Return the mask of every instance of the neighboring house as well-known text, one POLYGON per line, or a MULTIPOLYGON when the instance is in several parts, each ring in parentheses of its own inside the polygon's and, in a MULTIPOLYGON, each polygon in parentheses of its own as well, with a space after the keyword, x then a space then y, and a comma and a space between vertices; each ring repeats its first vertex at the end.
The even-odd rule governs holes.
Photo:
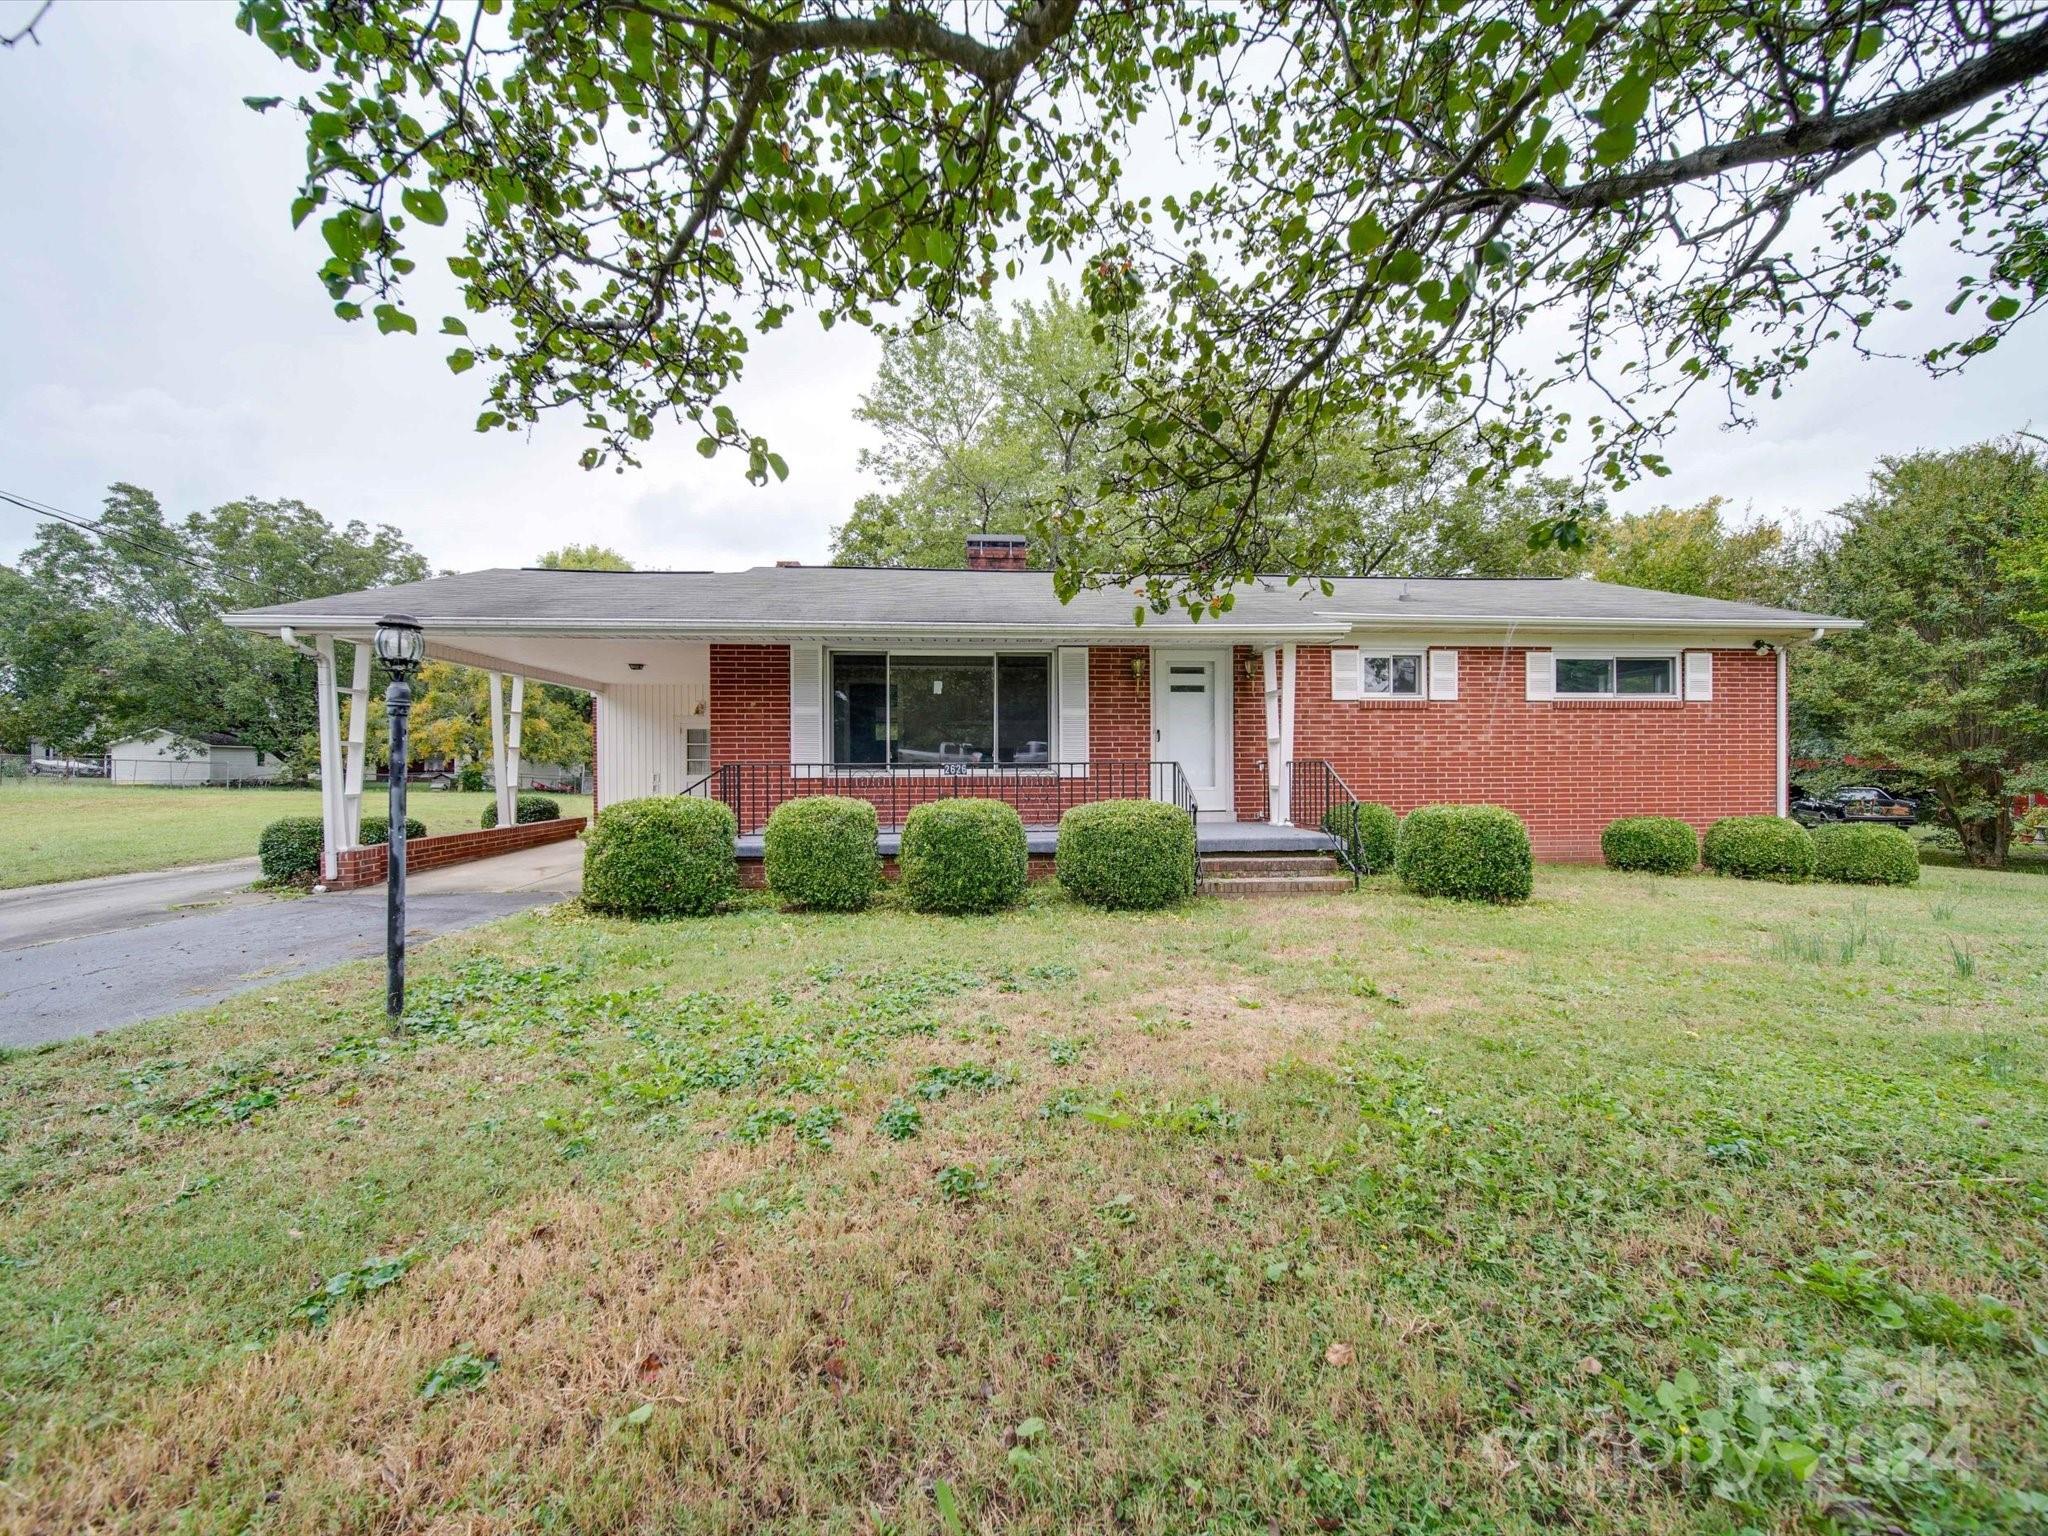
POLYGON ((597 695, 595 793, 599 804, 688 790, 727 799, 749 835, 781 799, 829 791, 874 799, 889 826, 920 800, 951 794, 998 795, 1041 826, 1078 800, 1149 795, 1191 803, 1204 829, 1228 823, 1314 824, 1327 800, 1345 791, 1404 810, 1435 801, 1501 803, 1526 818, 1541 857, 1597 858, 1601 827, 1618 815, 1661 812, 1704 825, 1726 814, 1782 811, 1786 803, 1785 650, 1855 626, 1853 620, 1574 580, 1349 579, 1245 584, 1228 613, 1196 624, 1180 611, 1135 623, 1133 595, 1112 587, 1059 602, 1049 575, 1021 570, 1020 537, 976 536, 966 571, 780 566, 725 573, 490 570, 228 615, 230 625, 314 641, 335 699, 334 642, 361 645, 388 611, 418 618, 430 656, 591 690, 597 695))
POLYGON ((239 742, 231 736, 215 734, 187 738, 168 732, 157 732, 115 742, 108 751, 109 775, 114 783, 169 785, 238 784, 272 781, 284 771, 282 758, 239 742))

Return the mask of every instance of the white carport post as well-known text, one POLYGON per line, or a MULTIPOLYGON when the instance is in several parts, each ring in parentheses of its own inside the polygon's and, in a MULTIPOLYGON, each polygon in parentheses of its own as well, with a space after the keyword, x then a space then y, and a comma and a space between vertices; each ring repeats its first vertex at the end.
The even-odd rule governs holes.
POLYGON ((344 846, 353 847, 360 843, 361 805, 364 786, 371 648, 367 644, 356 642, 352 644, 353 656, 352 682, 348 693, 349 707, 346 738, 346 758, 343 782, 343 826, 344 846))
POLYGON ((509 827, 515 823, 523 728, 524 676, 514 675, 510 678, 509 711, 504 706, 504 674, 492 670, 489 674, 489 700, 495 791, 499 825, 509 827))
POLYGON ((1268 770, 1269 814, 1277 825, 1291 824, 1291 763, 1294 753, 1295 688, 1297 667, 1297 649, 1292 643, 1277 647, 1268 647, 1262 652, 1268 770))
POLYGON ((344 808, 344 769, 340 727, 334 637, 322 634, 315 638, 317 728, 320 759, 323 838, 323 877, 330 880, 339 876, 338 854, 345 846, 352 846, 344 808))

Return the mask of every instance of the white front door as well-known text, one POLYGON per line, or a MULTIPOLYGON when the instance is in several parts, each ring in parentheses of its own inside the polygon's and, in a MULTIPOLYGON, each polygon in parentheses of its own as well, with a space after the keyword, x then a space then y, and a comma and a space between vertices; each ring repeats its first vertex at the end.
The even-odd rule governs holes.
POLYGON ((1199 812, 1228 818, 1232 813, 1229 652, 1188 652, 1162 649, 1153 651, 1153 707, 1157 758, 1179 763, 1190 784, 1199 812))

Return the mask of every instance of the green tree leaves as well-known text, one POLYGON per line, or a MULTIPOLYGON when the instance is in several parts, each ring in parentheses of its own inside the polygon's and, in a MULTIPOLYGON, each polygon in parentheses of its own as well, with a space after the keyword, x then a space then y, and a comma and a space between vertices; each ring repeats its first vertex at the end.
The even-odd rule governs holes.
POLYGON ((796 0, 778 10, 487 0, 468 22, 435 0, 241 0, 238 24, 314 80, 297 103, 309 156, 293 219, 323 214, 320 277, 340 315, 410 334, 408 245, 473 206, 449 265, 468 311, 503 323, 449 364, 484 380, 480 428, 517 428, 565 408, 590 425, 586 466, 632 461, 661 421, 683 421, 761 484, 786 472, 770 437, 725 408, 760 336, 810 308, 822 323, 919 330, 948 321, 1032 264, 1081 261, 1084 306, 1118 356, 1117 386, 1073 403, 1086 428, 1121 444, 1088 495, 1128 535, 1090 546, 1194 610, 1282 547, 1306 488, 1345 441, 1424 455, 1455 436, 1507 472, 1568 452, 1611 487, 1659 470, 1654 448, 1688 391, 1716 385, 1744 412, 1893 308, 1916 226, 1942 225, 1962 268, 1950 329, 1925 349, 1930 368, 1960 367, 2048 302, 2048 181, 2027 124, 2048 104, 2048 22, 2031 15, 1988 27, 1967 8, 1894 7, 1879 26, 1862 0, 1784 7, 1614 7, 1583 0, 1214 5, 1162 0, 1124 8, 1035 0, 975 19, 930 0, 867 6, 796 0), (1174 124, 1188 184, 1155 201, 1128 181, 1125 159, 1158 122, 1174 124), (1851 184, 1882 150, 1898 187, 1851 184))

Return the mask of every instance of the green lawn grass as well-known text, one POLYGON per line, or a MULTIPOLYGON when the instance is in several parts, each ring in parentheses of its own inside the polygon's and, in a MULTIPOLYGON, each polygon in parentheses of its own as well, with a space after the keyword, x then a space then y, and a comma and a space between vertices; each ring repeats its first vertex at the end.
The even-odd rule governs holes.
POLYGON ((0 1062, 0 1530, 1575 1532, 2033 1530, 2048 1507, 2048 1086, 2048 883, 1935 869, 1918 889, 1861 891, 1544 868, 1525 908, 1458 908, 1370 882, 1360 895, 1104 917, 1037 890, 1024 910, 991 919, 782 915, 761 899, 719 918, 642 926, 555 910, 439 941, 415 955, 411 1034, 384 1031, 377 968, 364 963, 195 1014, 0 1062))
MULTIPOLYGON (((319 790, 166 788, 87 782, 0 781, 0 889, 254 856, 261 828, 282 815, 320 815, 319 790)), ((409 793, 410 813, 435 834, 475 829, 491 794, 414 788, 409 793)), ((567 816, 588 815, 589 797, 555 796, 567 816)), ((379 785, 365 803, 365 814, 382 814, 384 793, 379 785)))

